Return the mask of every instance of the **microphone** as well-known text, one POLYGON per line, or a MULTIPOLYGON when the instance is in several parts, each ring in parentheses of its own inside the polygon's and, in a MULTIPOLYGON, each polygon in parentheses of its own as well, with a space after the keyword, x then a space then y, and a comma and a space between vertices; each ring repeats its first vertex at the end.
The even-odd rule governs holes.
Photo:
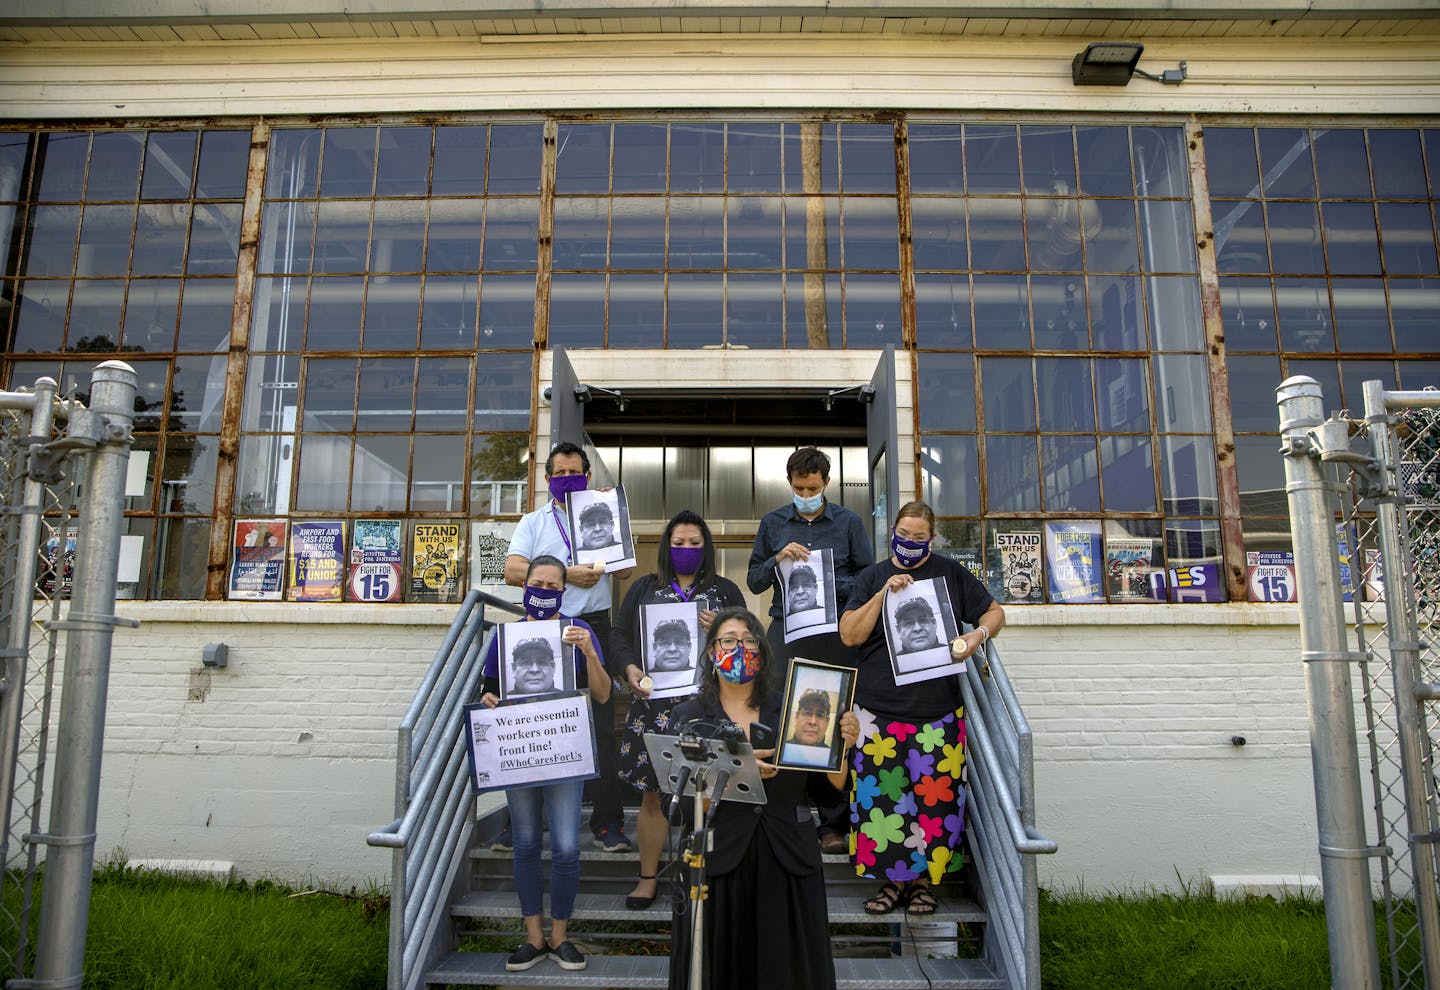
POLYGON ((681 768, 673 794, 674 795, 670 808, 669 821, 673 824, 678 824, 682 816, 685 790, 689 783, 692 773, 692 767, 687 764, 681 768))
POLYGON ((716 814, 720 807, 730 774, 729 770, 722 769, 717 772, 712 794, 716 799, 712 801, 705 819, 705 824, 707 828, 712 825, 716 814))

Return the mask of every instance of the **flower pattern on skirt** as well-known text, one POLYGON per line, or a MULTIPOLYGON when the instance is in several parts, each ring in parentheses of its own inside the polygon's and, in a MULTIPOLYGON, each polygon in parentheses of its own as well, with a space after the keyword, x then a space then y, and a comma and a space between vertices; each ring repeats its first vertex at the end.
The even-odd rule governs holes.
POLYGON ((962 868, 965 789, 965 727, 963 707, 937 720, 919 724, 881 719, 857 706, 861 729, 860 741, 854 749, 851 797, 852 848, 857 876, 907 882, 926 874, 933 883, 962 868))
POLYGON ((635 697, 630 702, 618 751, 618 766, 621 777, 642 792, 658 792, 658 785, 643 738, 645 732, 668 734, 673 709, 686 698, 648 700, 635 697))

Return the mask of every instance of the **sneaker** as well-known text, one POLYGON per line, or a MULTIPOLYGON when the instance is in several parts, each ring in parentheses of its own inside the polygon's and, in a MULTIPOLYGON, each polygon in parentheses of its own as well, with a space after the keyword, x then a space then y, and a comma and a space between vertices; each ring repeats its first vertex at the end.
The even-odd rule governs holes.
POLYGON ((585 969, 587 965, 587 960, 571 941, 567 940, 549 949, 549 954, 560 968, 570 971, 577 971, 585 969))
POLYGON ((820 845, 823 854, 848 854, 849 848, 848 838, 838 831, 828 830, 820 834, 820 845))
POLYGON ((513 851, 513 840, 511 827, 507 824, 500 834, 491 842, 489 848, 496 851, 513 851))
POLYGON ((621 825, 606 825, 595 831, 595 844, 607 852, 629 852, 633 848, 630 840, 625 834, 621 825))
MULTIPOLYGON (((525 940, 508 958, 505 965, 506 970, 514 972, 528 970, 551 954, 551 950, 547 948, 538 948, 525 940)), ((581 969, 584 964, 582 958, 581 969)))

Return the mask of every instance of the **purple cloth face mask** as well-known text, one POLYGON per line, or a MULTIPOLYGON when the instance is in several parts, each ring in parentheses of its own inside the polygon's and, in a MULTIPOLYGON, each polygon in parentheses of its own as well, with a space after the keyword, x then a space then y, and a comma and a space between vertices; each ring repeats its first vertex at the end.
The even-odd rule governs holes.
POLYGON ((906 540, 892 534, 891 545, 892 552, 901 565, 908 568, 917 566, 930 552, 931 541, 914 541, 906 540))
POLYGON ((559 612, 564 592, 525 584, 522 601, 527 617, 536 620, 543 620, 555 617, 559 612))
POLYGON ((549 477, 547 483, 550 494, 558 502, 564 503, 569 494, 585 490, 588 486, 588 477, 582 473, 578 475, 561 475, 549 477))
POLYGON ((705 547, 679 547, 673 546, 669 548, 671 565, 676 575, 688 576, 696 574, 704 563, 705 547))

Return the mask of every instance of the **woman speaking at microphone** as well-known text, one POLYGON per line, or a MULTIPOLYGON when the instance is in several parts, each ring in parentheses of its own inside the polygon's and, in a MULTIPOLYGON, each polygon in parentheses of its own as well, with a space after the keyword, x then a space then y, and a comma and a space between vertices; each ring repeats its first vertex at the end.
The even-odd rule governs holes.
MULTIPOLYGON (((844 788, 848 771, 824 775, 776 768, 773 748, 754 751, 767 799, 763 806, 725 801, 716 809, 712 850, 705 856, 709 897, 704 902, 702 975, 706 990, 746 987, 784 987, 793 990, 833 990, 835 982, 821 853, 807 798, 808 786, 844 788)), ((713 616, 702 657, 701 694, 679 705, 672 714, 672 726, 698 721, 720 734, 733 733, 749 738, 757 722, 776 730, 780 724, 784 668, 775 662, 759 619, 744 608, 727 608, 713 616)), ((677 900, 669 978, 669 990, 686 990, 691 963, 690 914, 695 902, 677 900)), ((840 717, 839 729, 847 747, 855 744, 860 722, 848 711, 840 717)))

